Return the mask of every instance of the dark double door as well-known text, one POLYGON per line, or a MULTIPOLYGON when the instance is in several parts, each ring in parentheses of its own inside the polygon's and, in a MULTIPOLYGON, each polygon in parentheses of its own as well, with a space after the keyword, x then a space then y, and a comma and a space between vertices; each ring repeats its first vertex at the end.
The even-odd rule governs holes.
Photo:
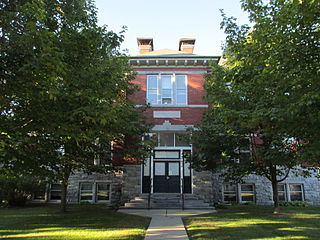
POLYGON ((180 193, 180 162, 176 161, 167 161, 165 162, 158 161, 154 162, 154 169, 153 188, 154 186, 153 192, 158 193, 180 193))

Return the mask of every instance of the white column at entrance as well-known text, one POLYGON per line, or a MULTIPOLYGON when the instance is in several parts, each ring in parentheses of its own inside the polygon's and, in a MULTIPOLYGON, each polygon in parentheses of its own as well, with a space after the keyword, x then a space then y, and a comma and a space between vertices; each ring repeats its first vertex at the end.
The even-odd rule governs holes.
POLYGON ((183 150, 180 150, 180 192, 182 195, 183 191, 183 173, 184 175, 183 168, 183 163, 184 165, 183 161, 183 157, 182 153, 183 155, 183 150))
POLYGON ((152 153, 150 161, 150 186, 151 184, 150 189, 150 193, 153 193, 153 183, 154 169, 154 165, 153 154, 153 150, 152 153))

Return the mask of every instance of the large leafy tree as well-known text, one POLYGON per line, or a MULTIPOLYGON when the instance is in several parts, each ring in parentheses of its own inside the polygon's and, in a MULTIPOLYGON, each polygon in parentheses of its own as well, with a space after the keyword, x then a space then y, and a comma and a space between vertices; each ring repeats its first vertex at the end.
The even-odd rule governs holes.
POLYGON ((241 0, 243 9, 248 12, 252 27, 247 25, 238 26, 233 17, 229 18, 223 14, 223 21, 221 25, 227 34, 224 56, 225 60, 222 66, 212 65, 212 71, 206 77, 205 87, 210 107, 205 114, 199 129, 193 132, 193 143, 198 151, 192 159, 194 167, 216 170, 224 169, 224 175, 234 180, 239 180, 250 173, 264 176, 270 180, 272 184, 275 212, 279 211, 277 184, 286 178, 292 168, 302 162, 319 163, 319 128, 320 81, 319 74, 320 53, 319 48, 319 33, 320 1, 278 0, 266 1, 252 0, 241 0), (245 154, 250 149, 251 155, 245 154))
POLYGON ((147 146, 140 140, 142 135, 148 129, 142 114, 143 108, 136 109, 133 102, 128 100, 128 96, 136 91, 136 87, 131 82, 134 76, 126 58, 119 50, 124 35, 108 31, 106 26, 98 27, 95 7, 91 0, 49 0, 11 1, 7 0, 0 3, 1 43, 1 159, 5 169, 15 173, 39 175, 62 183, 62 211, 66 210, 66 192, 69 176, 77 171, 96 172, 105 172, 114 170, 111 151, 115 151, 111 146, 112 142, 124 144, 119 154, 133 158, 143 155, 147 146), (134 141, 124 141, 129 137, 136 137, 134 141))

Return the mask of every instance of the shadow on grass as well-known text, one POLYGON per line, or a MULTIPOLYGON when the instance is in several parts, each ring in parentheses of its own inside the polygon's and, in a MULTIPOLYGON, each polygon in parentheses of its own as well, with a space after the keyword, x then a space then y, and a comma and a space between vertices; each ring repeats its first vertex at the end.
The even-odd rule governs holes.
POLYGON ((114 212, 101 206, 93 205, 85 206, 75 205, 69 207, 69 212, 65 214, 56 213, 59 211, 59 206, 41 206, 30 208, 24 208, 0 209, 0 239, 88 239, 143 239, 145 231, 149 224, 150 219, 136 216, 131 216, 114 212))
POLYGON ((277 239, 281 240, 288 239, 320 239, 320 207, 296 208, 282 208, 284 214, 278 215, 274 215, 271 213, 272 209, 271 207, 259 206, 233 206, 228 209, 220 210, 216 214, 205 215, 189 218, 184 220, 190 237, 195 240, 202 239, 213 239, 222 240, 226 239, 230 240, 253 239, 257 240, 260 239, 277 239))

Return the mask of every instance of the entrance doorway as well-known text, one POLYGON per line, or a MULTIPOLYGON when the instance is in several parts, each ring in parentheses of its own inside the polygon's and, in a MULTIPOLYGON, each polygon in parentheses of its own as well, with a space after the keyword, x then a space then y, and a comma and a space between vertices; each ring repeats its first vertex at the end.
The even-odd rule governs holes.
POLYGON ((176 161, 155 161, 154 164, 154 187, 153 191, 156 193, 180 193, 180 162, 176 161))

